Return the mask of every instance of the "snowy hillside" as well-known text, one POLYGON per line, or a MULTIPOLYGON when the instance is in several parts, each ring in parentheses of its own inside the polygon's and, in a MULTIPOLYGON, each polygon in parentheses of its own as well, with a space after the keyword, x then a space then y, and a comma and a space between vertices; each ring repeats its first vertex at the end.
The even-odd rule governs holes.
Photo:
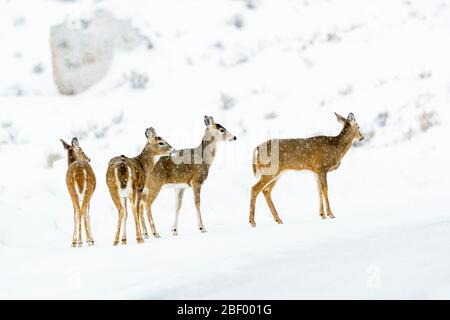
POLYGON ((275 0, 55 1, 0 0, 0 74, 0 262, 0 298, 289 298, 450 298, 449 257, 450 218, 447 139, 450 126, 450 47, 447 40, 450 28, 450 4, 443 0, 385 0, 375 1, 339 0, 315 1, 275 0), (175 148, 198 146, 204 130, 203 115, 208 114, 238 137, 236 142, 221 145, 202 193, 203 217, 208 234, 197 231, 192 191, 186 191, 177 238, 170 233, 174 215, 173 190, 162 190, 152 210, 160 237, 137 246, 131 213, 128 219, 128 245, 112 247, 118 217, 105 184, 106 165, 114 155, 136 156, 145 144, 144 129, 151 126, 175 148), (253 147, 271 137, 306 137, 319 134, 336 135, 341 129, 333 113, 354 113, 367 140, 351 148, 339 169, 329 175, 330 201, 336 220, 320 220, 316 184, 312 173, 288 172, 274 190, 273 198, 284 224, 276 225, 262 196, 258 197, 255 230, 248 223, 250 188, 256 181, 250 168, 253 147), (144 42, 130 49, 117 49, 107 76, 99 83, 78 96, 60 96, 53 81, 49 39, 51 26, 88 19, 99 9, 130 22, 144 42), (97 187, 91 202, 91 223, 96 246, 72 249, 73 210, 65 183, 66 157, 59 138, 68 139, 77 136, 97 175, 97 187))

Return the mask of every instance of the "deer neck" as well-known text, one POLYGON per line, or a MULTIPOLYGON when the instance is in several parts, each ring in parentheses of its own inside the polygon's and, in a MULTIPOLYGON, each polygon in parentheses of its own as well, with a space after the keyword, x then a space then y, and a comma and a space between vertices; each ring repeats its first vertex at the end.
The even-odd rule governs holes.
POLYGON ((207 165, 208 169, 211 166, 216 154, 217 146, 217 139, 213 136, 212 136, 210 132, 207 128, 202 139, 201 144, 200 146, 203 158, 203 163, 207 165))
POLYGON ((155 164, 155 156, 151 150, 149 143, 148 142, 142 151, 135 159, 141 166, 144 170, 144 172, 148 172, 151 171, 155 164))
POLYGON ((69 151, 68 158, 68 166, 70 166, 70 165, 78 160, 74 152, 72 150, 70 153, 69 151))
POLYGON ((354 134, 351 125, 347 123, 344 126, 340 133, 336 138, 337 142, 338 154, 339 152, 340 159, 342 159, 348 151, 352 145, 352 143, 354 138, 354 134))

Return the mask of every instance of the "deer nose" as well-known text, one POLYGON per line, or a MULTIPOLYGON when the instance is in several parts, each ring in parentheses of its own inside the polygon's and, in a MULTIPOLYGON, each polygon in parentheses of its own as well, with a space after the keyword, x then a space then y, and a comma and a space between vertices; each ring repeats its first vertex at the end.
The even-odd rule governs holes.
POLYGON ((363 141, 364 139, 364 137, 361 137, 359 140, 359 141, 363 141))
POLYGON ((234 135, 232 139, 233 141, 237 140, 237 137, 235 136, 234 135))

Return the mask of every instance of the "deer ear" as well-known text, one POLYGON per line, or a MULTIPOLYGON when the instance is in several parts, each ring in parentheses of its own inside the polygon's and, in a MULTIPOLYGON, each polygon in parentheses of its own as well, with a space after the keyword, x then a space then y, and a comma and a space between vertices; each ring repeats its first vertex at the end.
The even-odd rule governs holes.
POLYGON ((347 116, 347 120, 351 122, 355 121, 355 117, 353 113, 349 113, 348 118, 347 116))
POLYGON ((74 137, 71 142, 73 148, 74 147, 79 147, 79 143, 77 138, 75 137, 74 137))
POLYGON ((154 128, 152 127, 146 129, 145 134, 147 138, 148 139, 156 137, 156 132, 154 128))
POLYGON ((347 121, 347 119, 340 115, 335 112, 335 114, 337 118, 337 119, 340 123, 345 124, 347 121))
POLYGON ((205 116, 204 119, 205 124, 208 128, 209 127, 214 124, 215 124, 213 117, 207 116, 205 116))
POLYGON ((71 147, 71 146, 64 141, 65 140, 60 139, 61 143, 62 143, 64 148, 67 150, 71 147))

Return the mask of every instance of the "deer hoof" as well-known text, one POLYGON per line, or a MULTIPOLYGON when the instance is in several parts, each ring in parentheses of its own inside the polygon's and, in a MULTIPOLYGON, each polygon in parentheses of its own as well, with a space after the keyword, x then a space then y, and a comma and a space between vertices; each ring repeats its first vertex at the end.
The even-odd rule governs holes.
POLYGON ((251 226, 254 228, 256 227, 256 223, 254 221, 250 221, 251 226))
POLYGON ((207 232, 205 228, 204 227, 200 227, 199 229, 202 233, 206 233, 207 232))
POLYGON ((159 233, 155 232, 153 234, 154 238, 160 238, 160 237, 159 233))
POLYGON ((329 211, 328 216, 331 220, 332 219, 336 217, 330 212, 329 211))
POLYGON ((144 243, 144 242, 143 238, 138 238, 136 239, 138 244, 144 243))
POLYGON ((144 237, 145 239, 149 239, 149 237, 148 233, 144 233, 144 237))
POLYGON ((88 246, 94 246, 94 241, 92 240, 88 242, 88 246))
POLYGON ((280 219, 276 220, 275 221, 279 224, 283 224, 282 220, 280 219))
POLYGON ((177 230, 178 229, 172 229, 172 235, 174 236, 178 235, 177 230))
POLYGON ((113 246, 117 246, 118 245, 118 241, 114 241, 113 246))
POLYGON ((72 245, 70 246, 75 247, 76 247, 76 242, 74 241, 72 241, 72 245))
POLYGON ((79 242, 77 243, 78 247, 82 247, 83 246, 83 242, 79 242))
POLYGON ((127 240, 126 239, 122 239, 121 241, 122 245, 126 245, 127 244, 127 240))

